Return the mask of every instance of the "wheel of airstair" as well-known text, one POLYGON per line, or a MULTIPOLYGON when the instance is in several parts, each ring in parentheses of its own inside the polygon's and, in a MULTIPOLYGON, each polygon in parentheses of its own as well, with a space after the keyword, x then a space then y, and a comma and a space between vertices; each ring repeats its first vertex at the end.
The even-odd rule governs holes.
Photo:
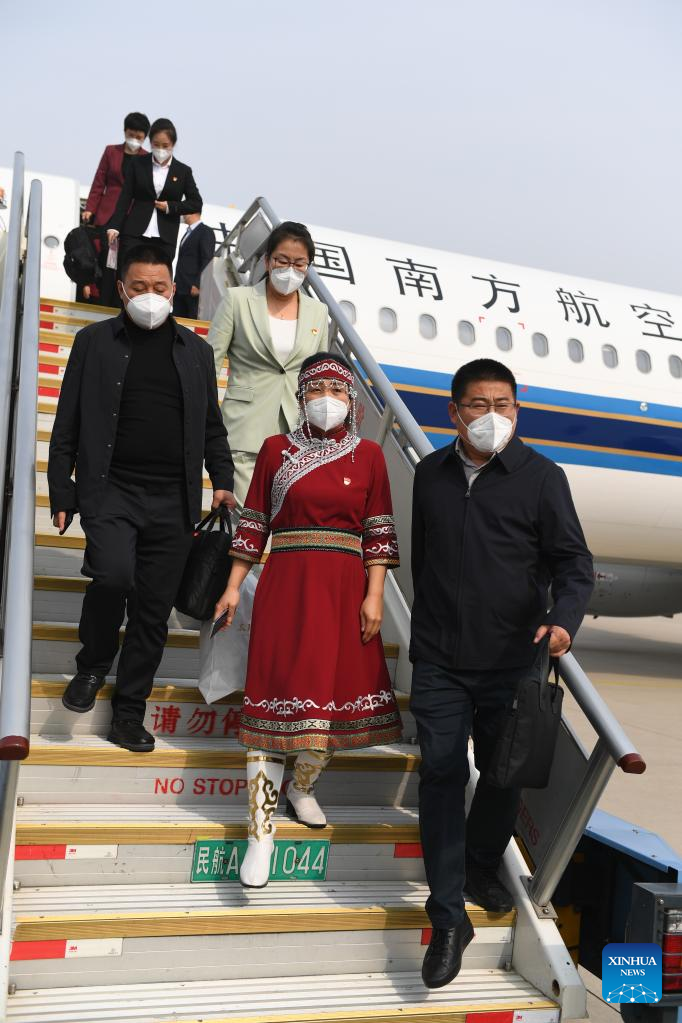
MULTIPOLYGON (((41 310, 31 753, 20 772, 17 818, 14 911, 7 1020, 13 1023, 162 1023, 166 1021, 392 1021, 399 1019, 509 1023, 552 1023, 561 1017, 557 1000, 537 986, 546 964, 520 975, 514 964, 514 945, 522 918, 531 948, 534 924, 520 910, 496 916, 469 905, 476 933, 456 982, 439 991, 426 991, 419 973, 429 934, 417 812, 418 747, 405 693, 398 693, 405 731, 403 744, 336 754, 318 789, 329 823, 312 838, 329 842, 325 879, 274 880, 262 891, 244 891, 237 881, 199 881, 196 876, 196 843, 245 838, 245 752, 237 743, 239 693, 207 707, 197 689, 198 639, 196 623, 175 614, 144 724, 156 735, 156 750, 149 754, 132 754, 106 742, 111 685, 104 687, 91 714, 73 715, 62 707, 60 696, 73 668, 80 608, 86 581, 80 574, 84 538, 76 520, 64 538, 50 524, 46 472, 48 445, 61 380, 75 332, 88 322, 116 312, 44 299, 41 310)), ((307 843, 312 833, 287 819, 280 805, 278 839, 307 843)), ((392 673, 408 651, 389 642, 385 653, 392 673)), ((202 335, 208 324, 184 321, 202 335)))

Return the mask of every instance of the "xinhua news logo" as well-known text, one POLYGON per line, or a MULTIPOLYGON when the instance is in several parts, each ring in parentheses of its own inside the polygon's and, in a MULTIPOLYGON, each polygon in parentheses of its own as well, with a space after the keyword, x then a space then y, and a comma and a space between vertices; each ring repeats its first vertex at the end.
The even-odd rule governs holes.
POLYGON ((602 955, 602 996, 607 1003, 654 1003, 660 1000, 662 992, 662 954, 660 946, 653 943, 616 943, 605 946, 602 955))

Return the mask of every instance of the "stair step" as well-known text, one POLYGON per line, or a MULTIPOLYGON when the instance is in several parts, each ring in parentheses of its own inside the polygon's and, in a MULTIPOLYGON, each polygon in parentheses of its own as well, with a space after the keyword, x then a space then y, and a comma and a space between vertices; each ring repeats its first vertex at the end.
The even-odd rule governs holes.
MULTIPOLYGON (((79 804, 63 807, 44 804, 18 808, 15 878, 25 887, 113 884, 190 883, 195 844, 199 839, 232 840, 246 838, 246 814, 244 806, 144 807, 129 805, 83 807, 79 804)), ((325 807, 329 825, 314 832, 280 814, 277 819, 277 838, 291 841, 330 840, 326 881, 424 881, 424 871, 416 809, 384 807, 325 807)))
MULTIPOLYGON (((103 803, 198 804, 246 804, 245 749, 232 738, 158 737, 155 751, 148 753, 130 753, 96 735, 77 735, 72 739, 63 735, 32 736, 29 758, 22 764, 19 782, 19 795, 28 803, 103 803)), ((414 743, 337 752, 316 787, 321 803, 330 806, 415 806, 417 799, 419 753, 414 743)))
POLYGON ((560 1009, 513 971, 463 968, 455 984, 439 990, 427 991, 418 972, 392 973, 361 973, 346 975, 263 978, 257 985, 248 980, 153 984, 121 984, 113 992, 110 986, 18 991, 8 1002, 8 1023, 169 1023, 209 1023, 286 1023, 295 1019, 299 1023, 394 1023, 397 1019, 413 1020, 417 1023, 463 1023, 471 1013, 470 1023, 476 1023, 473 1014, 500 1013, 495 1023, 559 1023, 560 1009))
MULTIPOLYGON (((208 706, 193 679, 175 680, 165 684, 159 679, 147 702, 145 727, 156 736, 171 735, 177 737, 188 735, 212 736, 218 739, 236 736, 243 693, 240 689, 208 706)), ((89 734, 104 735, 108 732, 111 716, 110 701, 114 686, 110 681, 98 692, 94 709, 86 714, 75 714, 62 706, 61 697, 71 677, 65 674, 51 679, 33 679, 32 684, 31 720, 33 732, 39 735, 68 735, 89 734)), ((411 741, 416 735, 416 725, 409 711, 409 695, 397 693, 396 698, 401 712, 405 741, 411 741)))
MULTIPOLYGON (((428 921, 423 905, 429 892, 425 884, 414 882, 300 882, 274 882, 260 890, 244 890, 239 883, 166 885, 103 885, 23 889, 15 894, 11 980, 21 987, 72 985, 76 967, 81 984, 171 980, 242 979, 247 976, 272 976, 274 963, 276 974, 349 973, 364 968, 368 971, 416 969, 420 964, 428 921), (80 941, 87 956, 76 963, 62 958, 63 942, 78 948, 80 941), (42 949, 49 958, 28 960, 24 957, 42 949)), ((491 914, 471 904, 466 907, 477 934, 464 956, 467 967, 499 968, 510 961, 515 913, 491 914)))
MULTIPOLYGON (((80 647, 78 639, 78 626, 72 623, 56 622, 34 622, 32 631, 33 637, 32 660, 33 670, 37 673, 68 673, 74 671, 75 657, 80 647)), ((199 673, 199 630, 187 628, 170 629, 158 672, 167 677, 197 678, 199 673)), ((399 647, 395 644, 383 644, 390 677, 394 679, 399 647)), ((120 630, 122 638, 126 630, 120 630)))

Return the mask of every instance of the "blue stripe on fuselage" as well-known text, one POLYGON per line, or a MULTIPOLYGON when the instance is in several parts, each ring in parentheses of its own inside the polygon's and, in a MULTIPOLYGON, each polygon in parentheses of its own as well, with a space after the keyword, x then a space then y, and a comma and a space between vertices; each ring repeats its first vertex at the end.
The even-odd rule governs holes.
MULTIPOLYGON (((519 384, 519 401, 554 406, 547 409, 523 407, 519 416, 519 434, 532 440, 539 451, 560 462, 678 476, 682 476, 682 408, 652 404, 644 411, 638 402, 595 395, 531 387, 519 384), (647 422, 648 417, 672 421, 670 426, 647 422), (637 422, 618 416, 638 416, 637 422), (582 445, 578 448, 566 446, 572 444, 582 445), (582 415, 570 410, 583 410, 582 415), (601 416, 589 415, 600 411, 601 416)), ((448 375, 384 364, 383 369, 435 447, 449 443, 452 437, 445 434, 432 432, 433 428, 452 429, 447 412, 447 396, 416 390, 405 390, 400 385, 449 391, 451 379, 448 375)))

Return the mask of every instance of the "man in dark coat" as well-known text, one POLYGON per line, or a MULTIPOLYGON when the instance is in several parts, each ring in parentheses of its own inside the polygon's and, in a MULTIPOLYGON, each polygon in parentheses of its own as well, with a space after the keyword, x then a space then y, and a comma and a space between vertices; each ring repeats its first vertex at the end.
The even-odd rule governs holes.
POLYGON ((191 542, 193 525, 201 518, 203 464, 213 485, 212 507, 234 507, 232 459, 218 403, 213 354, 207 343, 170 316, 173 291, 171 263, 158 247, 140 247, 129 251, 118 286, 124 310, 116 317, 92 324, 77 332, 64 376, 50 444, 48 478, 53 523, 63 533, 77 510, 87 540, 82 573, 92 579, 85 593, 79 629, 82 647, 76 658, 77 673, 64 691, 63 704, 79 714, 90 710, 118 651, 120 630, 126 610, 128 617, 112 700, 113 716, 109 740, 129 750, 144 752, 154 749, 154 737, 143 728, 145 707, 167 638, 167 621, 180 583, 191 542))
POLYGON ((174 315, 196 319, 198 314, 201 275, 213 258, 215 250, 215 235, 213 230, 201 222, 201 213, 191 213, 182 217, 188 228, 180 240, 175 277, 176 288, 173 305, 174 315))
POLYGON ((426 907, 434 929, 421 974, 427 987, 441 987, 458 974, 464 950, 474 934, 464 906, 463 890, 480 906, 495 913, 511 910, 514 900, 496 873, 513 830, 519 803, 519 791, 493 787, 485 782, 486 770, 518 684, 538 656, 538 645, 548 633, 550 654, 558 657, 567 652, 584 615, 593 587, 593 567, 563 469, 514 436, 519 407, 514 376, 508 368, 494 360, 480 359, 461 367, 453 378, 449 415, 459 434, 455 442, 428 455, 417 467, 414 486, 412 530, 412 568, 414 591, 410 656, 414 664, 411 702, 421 747, 420 790, 420 826, 426 872, 431 894, 426 907), (480 776, 465 827, 465 789, 469 776, 467 752, 471 733, 480 776))

